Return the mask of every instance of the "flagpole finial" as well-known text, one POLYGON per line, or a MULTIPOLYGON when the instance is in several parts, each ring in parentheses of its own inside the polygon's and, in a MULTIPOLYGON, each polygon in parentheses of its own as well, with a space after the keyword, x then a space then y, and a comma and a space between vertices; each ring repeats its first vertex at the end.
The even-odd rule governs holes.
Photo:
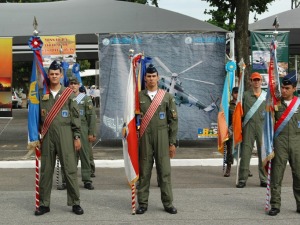
POLYGON ((36 17, 34 15, 33 25, 34 31, 33 32, 34 36, 38 36, 39 32, 37 29, 38 25, 36 17))
POLYGON ((129 52, 129 56, 131 59, 134 55, 134 49, 130 49, 129 52))
POLYGON ((275 28, 274 34, 278 34, 277 28, 278 30, 279 26, 279 21, 277 15, 274 20, 273 24, 274 30, 275 28))

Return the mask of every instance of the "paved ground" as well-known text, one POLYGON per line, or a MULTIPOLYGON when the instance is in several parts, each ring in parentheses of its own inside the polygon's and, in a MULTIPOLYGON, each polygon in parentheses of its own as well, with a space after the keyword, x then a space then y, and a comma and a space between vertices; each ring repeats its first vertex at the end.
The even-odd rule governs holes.
MULTIPOLYGON (((257 165, 251 165, 251 170, 254 176, 249 179, 244 189, 235 188, 236 169, 234 165, 231 177, 227 178, 222 176, 222 156, 216 152, 216 144, 213 140, 200 143, 182 143, 178 149, 176 159, 172 161, 172 180, 174 196, 174 204, 178 210, 178 214, 170 215, 163 211, 159 190, 156 183, 156 173, 154 169, 151 186, 148 211, 143 215, 131 215, 131 193, 126 181, 124 169, 122 165, 122 151, 119 143, 108 144, 104 143, 97 143, 94 148, 97 167, 96 176, 93 180, 95 190, 90 191, 83 188, 82 182, 80 182, 81 204, 85 211, 84 215, 78 216, 71 213, 71 207, 66 206, 66 192, 56 190, 56 175, 54 179, 52 195, 51 212, 39 217, 33 216, 35 201, 35 174, 33 158, 22 159, 27 152, 26 148, 27 138, 26 119, 24 109, 14 112, 14 118, 4 130, 8 120, 1 120, 0 127, 0 217, 0 224, 71 224, 75 225, 88 224, 116 224, 120 225, 135 224, 171 224, 236 225, 240 224, 251 225, 262 224, 266 225, 299 224, 300 214, 295 212, 296 207, 292 191, 292 183, 289 165, 283 181, 281 213, 275 217, 266 216, 264 209, 267 189, 259 187, 257 165), (6 168, 1 167, 6 164, 6 168)), ((251 164, 257 163, 255 156, 251 164)), ((77 177, 80 180, 80 169, 77 177)))

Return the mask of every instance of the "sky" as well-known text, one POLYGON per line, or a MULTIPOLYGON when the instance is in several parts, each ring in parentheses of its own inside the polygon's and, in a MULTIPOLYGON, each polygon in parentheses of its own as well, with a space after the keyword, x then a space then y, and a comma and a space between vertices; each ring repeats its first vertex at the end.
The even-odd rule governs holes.
MULTIPOLYGON (((207 20, 212 17, 209 16, 204 14, 205 9, 209 9, 209 3, 208 3, 204 0, 159 0, 158 3, 160 8, 170 10, 202 20, 207 20)), ((270 3, 272 4, 268 4, 269 11, 264 13, 260 15, 257 14, 257 18, 260 20, 270 16, 276 15, 277 14, 291 9, 291 1, 287 0, 275 0, 277 1, 270 3)), ((249 17, 249 23, 253 23, 254 21, 254 13, 251 13, 249 17)))

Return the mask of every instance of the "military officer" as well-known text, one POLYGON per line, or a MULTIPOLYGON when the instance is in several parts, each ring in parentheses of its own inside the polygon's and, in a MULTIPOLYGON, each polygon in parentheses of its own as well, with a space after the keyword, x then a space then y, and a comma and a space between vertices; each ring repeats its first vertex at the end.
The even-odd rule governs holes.
POLYGON ((80 133, 81 141, 81 150, 77 156, 79 156, 81 163, 81 170, 82 180, 84 183, 84 188, 91 190, 95 189, 92 184, 91 175, 92 173, 90 161, 92 149, 91 148, 91 142, 94 142, 96 138, 95 136, 96 120, 96 116, 95 112, 91 98, 83 93, 80 93, 79 90, 80 84, 76 77, 70 77, 69 80, 69 86, 73 91, 76 97, 76 100, 78 104, 80 114, 81 122, 81 135, 80 133))
POLYGON ((72 206, 72 211, 76 214, 80 215, 84 213, 83 209, 80 206, 80 197, 77 176, 77 166, 75 153, 80 150, 81 146, 80 137, 80 118, 78 106, 76 102, 75 97, 71 89, 63 87, 60 83, 60 79, 63 77, 62 73, 62 69, 56 61, 53 61, 50 66, 48 71, 49 85, 48 91, 44 94, 42 89, 39 91, 40 95, 40 108, 42 133, 41 164, 41 171, 39 184, 40 192, 39 207, 34 214, 38 216, 50 212, 50 198, 52 186, 54 168, 56 159, 56 155, 58 155, 63 169, 66 176, 67 198, 67 205, 72 206))
POLYGON ((175 157, 176 145, 176 140, 178 128, 178 119, 175 101, 172 95, 158 88, 159 75, 155 67, 151 64, 147 67, 145 77, 146 89, 139 93, 140 107, 142 116, 140 129, 139 132, 140 137, 139 154, 140 175, 139 179, 138 198, 139 207, 136 212, 138 214, 143 214, 148 208, 148 202, 150 181, 154 160, 156 164, 161 193, 161 198, 165 211, 172 214, 176 214, 177 210, 173 205, 173 196, 171 182, 171 171, 170 158, 175 157))
POLYGON ((300 147, 300 99, 294 95, 297 83, 296 75, 295 71, 285 76, 282 80, 281 85, 281 104, 277 107, 275 107, 275 117, 274 142, 274 151, 275 155, 272 160, 271 181, 271 201, 270 199, 271 209, 269 212, 269 216, 275 216, 280 212, 281 202, 281 186, 287 162, 288 161, 291 168, 293 180, 293 191, 296 202, 296 212, 300 213, 300 147))
POLYGON ((240 166, 239 169, 239 183, 235 186, 238 188, 245 188, 247 180, 250 175, 249 169, 250 161, 253 149, 254 143, 256 141, 258 153, 258 165, 260 184, 261 187, 267 187, 267 179, 262 167, 261 150, 262 136, 262 132, 264 119, 264 115, 266 104, 266 92, 261 89, 262 80, 262 76, 257 72, 251 73, 251 89, 244 92, 243 101, 243 110, 244 114, 243 123, 243 137, 240 166))
POLYGON ((238 96, 238 87, 234 87, 232 90, 232 100, 230 101, 229 112, 229 121, 230 133, 231 133, 229 138, 226 142, 227 147, 226 158, 226 163, 227 165, 224 177, 230 177, 231 167, 232 163, 233 165, 234 158, 233 160, 232 147, 233 143, 232 128, 232 118, 234 110, 235 110, 237 98, 238 96))

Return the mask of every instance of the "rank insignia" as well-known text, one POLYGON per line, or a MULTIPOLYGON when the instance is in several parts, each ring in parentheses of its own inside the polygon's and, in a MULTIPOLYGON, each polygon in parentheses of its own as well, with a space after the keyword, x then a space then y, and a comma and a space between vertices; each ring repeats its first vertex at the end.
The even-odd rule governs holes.
POLYGON ((88 108, 91 109, 94 107, 91 105, 90 104, 88 108))
POLYGON ((41 116, 44 117, 46 116, 46 109, 41 109, 41 116))
POLYGON ((42 100, 44 101, 49 100, 49 94, 45 94, 44 96, 43 94, 42 100))

